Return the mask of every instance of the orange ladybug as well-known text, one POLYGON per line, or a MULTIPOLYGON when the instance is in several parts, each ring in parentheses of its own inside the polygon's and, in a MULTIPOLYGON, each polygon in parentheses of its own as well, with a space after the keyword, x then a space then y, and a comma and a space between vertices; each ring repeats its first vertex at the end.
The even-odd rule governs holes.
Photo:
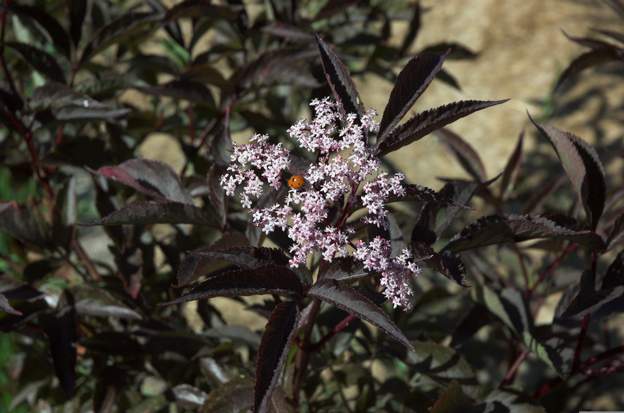
POLYGON ((291 188, 296 190, 301 188, 305 183, 305 182, 304 178, 300 175, 294 175, 289 178, 288 182, 288 186, 291 188))

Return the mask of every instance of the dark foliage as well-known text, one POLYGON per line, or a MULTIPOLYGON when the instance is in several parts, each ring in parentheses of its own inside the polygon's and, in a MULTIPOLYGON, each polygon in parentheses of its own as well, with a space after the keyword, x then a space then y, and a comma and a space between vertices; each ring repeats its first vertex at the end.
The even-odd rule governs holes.
MULTIPOLYGON (((624 311, 624 215, 621 167, 607 148, 558 129, 542 118, 521 134, 500 175, 488 176, 477 148, 445 126, 506 100, 463 100, 427 110, 403 120, 419 98, 436 79, 458 88, 458 80, 443 68, 444 59, 474 59, 476 52, 450 40, 412 53, 413 44, 426 25, 426 12, 419 3, 354 1, 298 2, 272 0, 262 4, 186 0, 169 7, 157 0, 136 3, 74 0, 65 2, 4 2, 0 9, 0 122, 0 197, 0 327, 3 346, 11 346, 10 382, 0 385, 11 396, 0 409, 115 412, 224 411, 361 411, 500 412, 571 411, 621 382, 623 348, 609 322, 624 311), (234 134, 250 131, 283 137, 313 97, 333 96, 342 112, 361 122, 366 110, 355 84, 371 73, 394 82, 377 131, 366 137, 370 152, 381 157, 435 133, 465 171, 468 180, 446 179, 440 191, 408 183, 403 194, 387 198, 386 228, 367 224, 352 227, 358 239, 390 239, 394 257, 407 250, 424 272, 409 282, 413 307, 395 311, 385 300, 379 274, 351 256, 328 261, 319 253, 310 254, 307 265, 291 268, 292 240, 285 231, 261 232, 238 201, 226 195, 219 181, 231 158, 234 134), (173 136, 185 155, 178 169, 161 162, 136 157, 154 132, 173 136), (550 144, 547 169, 534 168, 524 144, 531 134, 550 144), (231 324, 232 312, 250 313, 262 321, 259 328, 231 324), (560 297, 552 320, 538 320, 547 299, 560 297), (403 20, 409 25, 398 47, 391 40, 392 25, 403 20)), ((589 50, 571 62, 556 85, 557 93, 581 71, 605 62, 622 63, 624 34, 596 29, 600 37, 568 37, 589 50)), ((331 217, 338 227, 353 222, 365 206, 356 186, 331 217)), ((295 152, 291 175, 301 175, 313 160, 295 152)), ((285 197, 286 188, 266 192, 257 204, 266 206, 285 197)), ((608 0, 607 4, 624 18, 624 3, 608 0)))

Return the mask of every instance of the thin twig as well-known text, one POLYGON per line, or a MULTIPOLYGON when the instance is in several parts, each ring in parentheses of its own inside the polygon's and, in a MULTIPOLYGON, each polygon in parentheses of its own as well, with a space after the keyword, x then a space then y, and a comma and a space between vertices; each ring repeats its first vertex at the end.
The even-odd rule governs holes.
POLYGON ((576 372, 580 367, 581 362, 580 359, 582 351, 582 347, 585 340, 589 324, 591 314, 587 314, 582 318, 580 331, 578 336, 574 354, 572 368, 572 372, 576 372))
POLYGON ((527 357, 530 351, 526 350, 523 350, 518 356, 512 364, 508 370, 505 376, 501 382, 499 387, 504 387, 510 385, 514 380, 516 376, 517 372, 519 368, 527 357))
POLYGON ((320 339, 316 344, 312 345, 309 349, 310 352, 315 352, 319 350, 324 344, 336 335, 341 332, 349 326, 352 321, 357 318, 352 314, 350 314, 337 324, 335 325, 333 329, 320 339))
POLYGON ((554 261, 539 274, 538 278, 534 284, 530 287, 528 289, 525 294, 526 298, 530 298, 537 287, 549 276, 560 266, 563 261, 569 254, 573 252, 578 248, 578 244, 569 244, 554 261))
POLYGON ((99 273, 95 265, 80 243, 78 239, 74 239, 72 242, 72 248, 75 253, 85 267, 87 271, 91 277, 93 281, 97 282, 101 280, 99 273))

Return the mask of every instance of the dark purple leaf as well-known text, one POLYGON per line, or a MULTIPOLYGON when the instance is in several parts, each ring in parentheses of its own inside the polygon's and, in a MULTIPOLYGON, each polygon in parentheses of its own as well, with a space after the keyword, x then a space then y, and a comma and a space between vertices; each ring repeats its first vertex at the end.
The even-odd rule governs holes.
POLYGON ((506 102, 508 100, 501 100, 497 101, 462 101, 456 102, 422 112, 416 115, 395 129, 379 146, 379 151, 381 155, 387 154, 422 138, 430 133, 472 113, 496 105, 506 102))
POLYGON ((474 52, 464 45, 459 43, 453 42, 444 42, 442 43, 438 43, 427 47, 423 49, 423 52, 438 53, 444 53, 448 51, 447 59, 456 59, 461 60, 470 59, 474 59, 478 57, 478 53, 474 52))
POLYGON ((76 185, 76 180, 72 177, 66 181, 56 197, 54 207, 52 213, 52 235, 57 245, 67 250, 74 236, 74 226, 76 222, 77 210, 76 185))
POLYGON ((217 4, 213 4, 209 1, 203 0, 186 0, 177 4, 170 9, 168 11, 164 19, 166 21, 171 21, 183 18, 204 18, 208 17, 214 19, 224 19, 233 21, 237 19, 240 7, 232 6, 226 6, 217 4))
POLYGON ((371 275, 363 269, 363 265, 355 260, 351 257, 345 257, 334 259, 327 269, 323 277, 326 279, 331 279, 341 281, 355 281, 371 275))
POLYGON ((468 205, 479 185, 474 182, 468 182, 457 180, 446 182, 445 186, 438 192, 439 197, 452 199, 453 203, 445 208, 441 209, 437 214, 434 232, 440 236, 451 224, 459 212, 466 209, 468 205))
POLYGON ((141 34, 148 33, 157 27, 161 20, 164 14, 156 12, 141 12, 133 11, 121 16, 100 29, 86 46, 80 59, 82 63, 86 62, 92 57, 113 44, 128 41, 133 37, 141 34))
POLYGON ((601 34, 606 37, 610 38, 620 43, 624 44, 624 32, 616 32, 611 30, 607 30, 595 29, 594 31, 597 33, 601 34))
POLYGON ((421 22, 422 8, 418 0, 413 6, 413 13, 411 18, 409 22, 407 31, 402 41, 401 46, 399 49, 399 56, 401 57, 405 56, 413 44, 417 36, 421 26, 421 22))
POLYGON ((454 329, 450 346, 452 348, 456 348, 471 338, 483 327, 490 324, 492 321, 489 313, 484 306, 476 304, 472 307, 469 312, 464 313, 461 320, 454 329))
POLYGON ((317 35, 316 40, 321 58, 323 68, 327 82, 331 89, 335 99, 341 106, 344 113, 348 114, 352 113, 360 116, 363 112, 361 100, 348 70, 333 49, 317 35))
POLYGON ((485 168, 480 157, 473 147, 458 135, 446 128, 442 128, 436 132, 438 137, 455 156, 465 171, 477 182, 484 182, 487 178, 485 168))
POLYGON ((67 291, 65 291, 54 314, 48 315, 42 319, 42 326, 49 340, 51 354, 56 374, 67 397, 72 397, 74 393, 75 389, 76 374, 75 370, 76 360, 76 350, 75 346, 76 338, 76 314, 72 295, 67 291))
POLYGON ((379 328, 391 337, 407 347, 408 349, 413 350, 411 343, 398 327, 392 321, 385 313, 383 309, 377 306, 376 304, 353 288, 342 286, 334 280, 322 280, 313 285, 307 294, 310 296, 332 304, 347 312, 356 316, 361 319, 369 322, 379 328))
POLYGON ((435 217, 438 207, 431 203, 427 203, 420 209, 418 218, 411 232, 411 240, 412 244, 423 244, 426 246, 432 246, 437 240, 437 234, 432 230, 435 217))
POLYGON ((614 45, 610 43, 604 41, 600 39, 588 37, 580 37, 572 36, 567 33, 563 30, 563 34, 570 40, 580 45, 594 50, 601 49, 609 49, 614 47, 614 45))
POLYGON ((103 317, 111 317, 120 319, 135 320, 139 320, 143 318, 138 312, 129 307, 120 300, 116 298, 109 292, 102 289, 82 286, 72 289, 75 296, 75 309, 77 313, 82 316, 103 317))
POLYGON ((14 42, 6 42, 5 45, 11 48, 21 55, 24 60, 36 70, 46 77, 54 81, 61 83, 65 83, 65 76, 62 69, 52 55, 40 49, 24 43, 14 42))
POLYGON ((207 193, 210 203, 217 214, 218 220, 217 220, 222 228, 226 225, 227 217, 226 197, 223 188, 220 183, 219 179, 224 171, 224 168, 220 168, 216 165, 213 165, 209 171, 207 179, 208 193, 207 193))
POLYGON ((13 202, 0 203, 0 229, 15 238, 23 242, 30 243, 42 247, 50 246, 52 241, 50 232, 47 224, 36 215, 33 210, 13 202))
MULTIPOLYGON (((172 39, 180 46, 185 47, 185 42, 181 27, 178 21, 174 21, 165 25, 164 27, 167 32, 172 39)), ((151 9, 155 12, 163 13, 167 11, 161 0, 148 0, 149 5, 151 9)))
MULTIPOLYGON (((473 369, 464 357, 448 346, 430 341, 414 341, 413 346, 415 351, 408 353, 406 363, 411 366, 418 372, 426 376, 437 384, 442 386, 452 383, 461 383, 461 388, 468 394, 474 397, 478 394, 479 388, 479 383, 476 375, 473 369)), ((435 411, 449 413, 452 411, 442 410, 435 411)), ((455 412, 463 412, 463 410, 451 410, 455 412)))
POLYGON ((314 40, 314 36, 310 33, 304 30, 297 26, 282 22, 274 22, 269 24, 262 28, 262 31, 276 37, 282 38, 290 41, 297 42, 303 42, 307 43, 314 40))
POLYGON ((70 31, 71 35, 74 45, 79 45, 82 34, 83 25, 86 14, 87 8, 87 0, 71 0, 67 3, 69 3, 70 31))
POLYGON ((21 312, 17 310, 12 307, 7 299, 4 294, 0 293, 0 311, 2 311, 6 313, 18 316, 21 316, 22 314, 21 312))
POLYGON ((593 231, 572 229, 562 225, 546 217, 538 215, 492 215, 481 218, 474 223, 466 227, 447 244, 444 249, 456 252, 497 244, 519 242, 536 239, 555 239, 566 240, 580 244, 592 250, 603 250, 605 246, 603 239, 593 231))
POLYGON ((69 37, 60 23, 52 16, 48 14, 39 7, 12 4, 8 7, 10 11, 24 17, 30 18, 35 21, 47 32, 55 46, 55 48, 63 53, 66 57, 70 56, 71 47, 69 37))
POLYGON ((594 271, 590 270, 584 271, 578 284, 574 285, 565 292, 561 304, 557 307, 556 318, 564 320, 570 318, 579 319, 587 315, 591 314, 592 320, 596 322, 600 319, 616 313, 616 314, 624 312, 624 284, 622 274, 622 258, 620 254, 610 266, 602 281, 601 289, 596 289, 595 276, 594 271))
POLYGON ((452 198, 447 197, 442 194, 435 192, 433 189, 415 184, 407 184, 405 187, 405 195, 400 197, 390 197, 386 203, 411 201, 413 202, 434 204, 439 206, 456 205, 452 198))
POLYGON ((314 19, 316 20, 325 19, 335 15, 336 14, 344 12, 348 12, 349 7, 356 5, 358 2, 358 0, 329 0, 317 14, 314 19))
POLYGON ((413 243, 412 245, 415 257, 426 266, 443 275, 463 287, 470 287, 470 284, 466 280, 466 273, 464 265, 459 255, 449 250, 444 250, 440 253, 435 252, 430 246, 423 243, 413 243))
POLYGON ((265 413, 269 411, 269 402, 272 393, 279 380, 286 357, 289 351, 289 346, 295 331, 295 327, 298 313, 297 303, 288 301, 277 304, 273 311, 265 329, 257 356, 256 367, 256 382, 254 392, 254 412, 261 413, 265 413))
POLYGON ((144 93, 151 95, 186 100, 192 102, 205 104, 211 107, 215 107, 216 105, 213 95, 207 87, 203 84, 198 82, 187 80, 174 80, 162 85, 138 87, 136 89, 144 93))
POLYGON ((217 227, 214 216, 199 208, 192 205, 176 202, 165 202, 143 201, 129 204, 110 214, 96 221, 83 223, 80 225, 148 225, 161 223, 172 224, 185 224, 204 225, 217 227))
MULTIPOLYGON (((230 83, 245 88, 255 85, 262 85, 288 83, 294 83, 311 86, 319 84, 314 79, 310 79, 309 75, 305 73, 305 68, 309 60, 315 57, 316 53, 312 50, 304 50, 285 48, 284 49, 270 50, 262 54, 258 57, 242 67, 231 76, 230 83)), ((242 93, 240 90, 235 92, 242 93)))
POLYGON ((297 275, 286 267, 274 265, 268 265, 251 269, 239 269, 219 272, 215 275, 210 275, 207 280, 192 287, 189 291, 178 298, 162 305, 176 304, 205 298, 218 297, 233 297, 264 294, 277 294, 297 297, 303 293, 303 287, 297 275))
POLYGON ((500 197, 503 198, 510 187, 513 187, 515 181, 519 170, 519 166, 522 161, 522 151, 524 136, 524 130, 520 135, 517 142, 516 146, 511 155, 503 171, 501 182, 500 191, 500 197))
POLYGON ((559 90, 564 83, 570 78, 589 68, 607 63, 613 61, 622 61, 624 58, 624 50, 615 47, 590 50, 580 55, 573 60, 567 67, 560 76, 555 87, 555 91, 559 90))
POLYGON ((227 81, 222 74, 221 71, 214 67, 214 65, 210 63, 194 63, 188 66, 181 76, 181 80, 187 81, 191 81, 190 85, 197 84, 204 84, 213 85, 222 88, 229 86, 227 81))
POLYGON ((96 171, 100 175, 117 181, 158 200, 163 201, 167 200, 192 205, 193 201, 189 193, 182 185, 179 178, 170 166, 159 161, 143 159, 131 159, 117 166, 109 166, 100 168, 96 171))
POLYGON ((206 250, 193 251, 186 256, 179 267, 177 275, 178 285, 182 286, 197 278, 207 274, 211 268, 224 262, 230 264, 234 265, 242 269, 251 269, 270 264, 285 266, 288 262, 288 258, 281 251, 277 249, 257 247, 235 247, 233 248, 221 249, 213 248, 206 250))
POLYGON ((65 121, 74 120, 82 120, 97 119, 112 120, 126 115, 130 109, 120 108, 99 102, 86 95, 76 92, 65 85, 53 82, 49 82, 43 86, 36 89, 29 103, 33 109, 39 111, 50 109, 56 119, 65 121))
POLYGON ((436 74, 436 79, 446 84, 451 87, 456 89, 460 92, 462 90, 457 78, 445 69, 443 68, 436 74))
POLYGON ((550 126, 541 125, 530 119, 537 128, 552 144, 573 187, 583 205, 592 229, 595 229, 603 212, 606 198, 606 185, 604 168, 594 148, 578 137, 571 133, 562 131, 550 126))
POLYGON ((421 53, 409 61, 399 74, 387 103, 380 123, 378 135, 378 144, 381 144, 388 135, 393 131, 396 126, 426 89, 442 66, 447 53, 438 54, 436 53, 421 53))

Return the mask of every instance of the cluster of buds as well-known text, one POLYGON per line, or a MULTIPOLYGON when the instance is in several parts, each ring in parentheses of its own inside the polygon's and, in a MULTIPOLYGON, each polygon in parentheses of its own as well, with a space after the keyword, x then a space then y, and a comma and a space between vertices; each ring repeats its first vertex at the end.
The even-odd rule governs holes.
POLYGON ((267 234, 277 229, 284 230, 292 241, 290 265, 294 267, 305 264, 312 253, 318 252, 326 262, 350 255, 362 262, 366 269, 380 274, 385 296, 396 306, 409 307, 412 293, 410 279, 419 273, 420 269, 413 261, 409 251, 405 249, 398 257, 391 257, 390 241, 379 237, 367 244, 360 240, 353 240, 354 228, 345 222, 355 205, 361 204, 367 211, 361 222, 384 228, 387 224, 385 204, 391 195, 400 196, 405 193, 403 174, 389 175, 385 173, 376 174, 380 167, 379 160, 367 144, 369 135, 378 131, 374 111, 370 111, 358 118, 355 114, 341 115, 338 105, 328 98, 311 102, 314 114, 313 120, 300 120, 288 130, 289 137, 303 149, 313 153, 315 160, 300 174, 294 175, 286 182, 290 188, 285 198, 272 205, 254 208, 253 203, 271 188, 276 190, 286 184, 285 176, 291 166, 292 156, 280 143, 270 144, 266 135, 255 135, 247 145, 235 145, 230 165, 220 181, 227 195, 232 196, 239 192, 242 206, 250 210, 252 222, 267 234))

